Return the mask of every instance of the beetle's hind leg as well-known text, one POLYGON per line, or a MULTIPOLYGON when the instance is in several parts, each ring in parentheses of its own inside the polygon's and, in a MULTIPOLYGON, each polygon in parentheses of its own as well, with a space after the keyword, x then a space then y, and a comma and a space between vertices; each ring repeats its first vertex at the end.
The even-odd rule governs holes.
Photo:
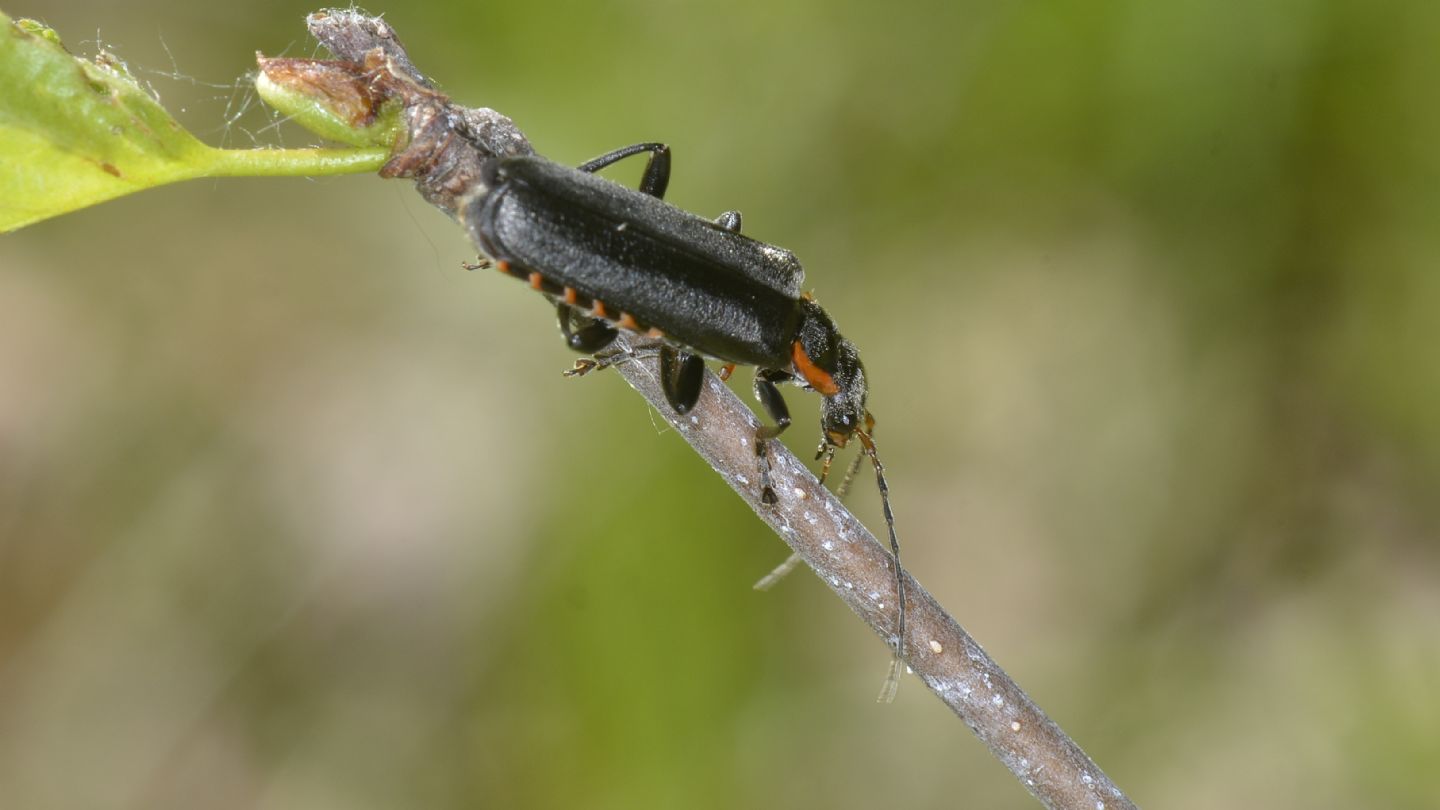
POLYGON ((565 376, 581 376, 595 370, 603 369, 617 362, 625 353, 621 351, 603 351, 614 342, 619 333, 617 329, 603 320, 585 317, 568 304, 559 301, 557 308, 559 326, 567 346, 576 351, 595 356, 578 359, 573 368, 563 372, 565 376))
POLYGON ((660 143, 642 143, 621 148, 591 160, 577 167, 581 172, 594 173, 625 158, 644 152, 651 153, 638 188, 642 192, 658 198, 663 198, 668 185, 671 167, 671 153, 668 145, 660 143))
POLYGON ((770 463, 767 450, 768 441, 777 437, 789 427, 791 420, 787 405, 776 384, 791 381, 795 378, 787 371, 772 369, 762 369, 757 371, 754 384, 754 391, 763 408, 775 423, 771 425, 762 424, 756 429, 755 446, 762 487, 762 502, 774 505, 778 500, 772 486, 770 463))
POLYGON ((618 330, 604 320, 586 317, 578 312, 568 304, 561 302, 557 304, 558 322, 567 346, 576 351, 588 354, 595 354, 610 345, 619 334, 618 330))

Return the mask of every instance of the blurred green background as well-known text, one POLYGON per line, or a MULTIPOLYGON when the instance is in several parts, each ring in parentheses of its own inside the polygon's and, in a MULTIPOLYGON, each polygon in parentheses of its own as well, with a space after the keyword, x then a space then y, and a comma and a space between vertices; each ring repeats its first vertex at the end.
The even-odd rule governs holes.
MULTIPOLYGON (((802 2, 420 3, 385 9, 419 65, 460 101, 509 113, 545 155, 573 164, 632 141, 667 140, 677 155, 670 200, 707 215, 740 208, 750 234, 796 251, 819 298, 865 354, 908 567, 1139 803, 1173 808, 1440 806, 1440 267, 1440 3, 1344 0, 802 2)), ((17 808, 1031 807, 1029 796, 914 678, 891 707, 871 702, 888 662, 884 647, 806 572, 761 595, 749 589, 787 551, 615 375, 562 380, 570 361, 546 305, 521 285, 459 267, 474 250, 404 183, 355 178, 194 182, 119 200, 0 238, 0 807, 17 808)), ((276 123, 243 87, 255 51, 309 55, 304 3, 7 2, 5 12, 51 23, 78 54, 107 45, 209 143, 305 145, 306 135, 276 123)), ((791 446, 806 452, 817 436, 814 398, 794 392, 791 446)), ((865 481, 851 500, 873 526, 879 501, 865 481)))

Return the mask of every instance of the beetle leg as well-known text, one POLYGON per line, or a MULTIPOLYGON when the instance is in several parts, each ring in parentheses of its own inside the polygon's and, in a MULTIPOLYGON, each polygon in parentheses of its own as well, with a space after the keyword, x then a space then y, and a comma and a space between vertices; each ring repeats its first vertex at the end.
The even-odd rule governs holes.
POLYGON ((717 225, 726 230, 735 233, 740 233, 742 218, 740 212, 735 210, 723 212, 715 221, 717 225))
POLYGON ((681 351, 665 343, 659 350, 660 384, 667 400, 677 413, 683 415, 689 412, 697 402, 702 390, 705 366, 703 360, 700 356, 681 351))
POLYGON ((572 306, 562 303, 557 303, 557 310, 559 325, 567 345, 572 349, 587 354, 593 354, 603 349, 616 339, 619 331, 602 320, 581 318, 590 321, 575 329, 577 314, 572 306))
POLYGON ((775 504, 778 500, 771 483, 770 466, 767 450, 768 441, 779 436, 792 423, 788 408, 776 384, 791 381, 794 376, 785 370, 762 369, 757 371, 754 383, 754 391, 763 408, 775 423, 774 426, 761 424, 756 431, 755 446, 762 486, 762 503, 775 504))
POLYGON ((663 198, 668 185, 670 175, 671 153, 668 145, 660 143, 641 143, 622 148, 593 159, 577 167, 581 172, 594 173, 627 157, 643 152, 649 152, 650 156, 639 186, 639 190, 654 197, 663 198))

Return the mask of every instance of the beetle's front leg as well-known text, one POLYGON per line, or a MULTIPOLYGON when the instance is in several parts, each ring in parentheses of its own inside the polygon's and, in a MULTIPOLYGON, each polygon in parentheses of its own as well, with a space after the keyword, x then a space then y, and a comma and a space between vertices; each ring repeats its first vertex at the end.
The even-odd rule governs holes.
POLYGON ((755 446, 762 487, 762 503, 777 504, 778 499, 772 487, 770 466, 767 449, 768 441, 777 437, 790 425, 791 420, 787 405, 777 386, 778 383, 788 382, 794 379, 790 372, 772 369, 762 369, 757 371, 754 383, 754 391, 764 410, 775 423, 773 426, 762 424, 756 429, 755 446))
POLYGON ((625 158, 645 152, 650 153, 639 187, 640 192, 659 198, 663 198, 669 182, 671 161, 671 153, 668 145, 660 143, 641 143, 615 150, 585 163, 577 167, 581 172, 594 173, 625 158))

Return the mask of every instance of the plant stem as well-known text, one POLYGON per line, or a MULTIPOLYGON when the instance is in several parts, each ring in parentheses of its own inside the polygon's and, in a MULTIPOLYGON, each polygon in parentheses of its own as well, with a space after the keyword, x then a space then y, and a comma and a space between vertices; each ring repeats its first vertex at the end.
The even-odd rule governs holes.
POLYGON ((316 176, 349 174, 378 171, 390 157, 388 148, 344 148, 340 149, 290 149, 208 150, 204 176, 316 176))
MULTIPOLYGON (((896 586, 890 553, 795 456, 776 440, 768 447, 778 504, 762 503, 753 444, 757 422, 749 409, 709 370, 702 398, 688 415, 680 416, 670 407, 660 387, 657 356, 648 343, 629 342, 623 333, 620 340, 633 357, 615 368, 832 590, 893 649, 896 586)), ((905 574, 908 612, 904 656, 910 670, 962 719, 1001 762, 1046 806, 1066 810, 1115 810, 1136 807, 1071 738, 1066 735, 985 652, 909 573, 905 574)))

